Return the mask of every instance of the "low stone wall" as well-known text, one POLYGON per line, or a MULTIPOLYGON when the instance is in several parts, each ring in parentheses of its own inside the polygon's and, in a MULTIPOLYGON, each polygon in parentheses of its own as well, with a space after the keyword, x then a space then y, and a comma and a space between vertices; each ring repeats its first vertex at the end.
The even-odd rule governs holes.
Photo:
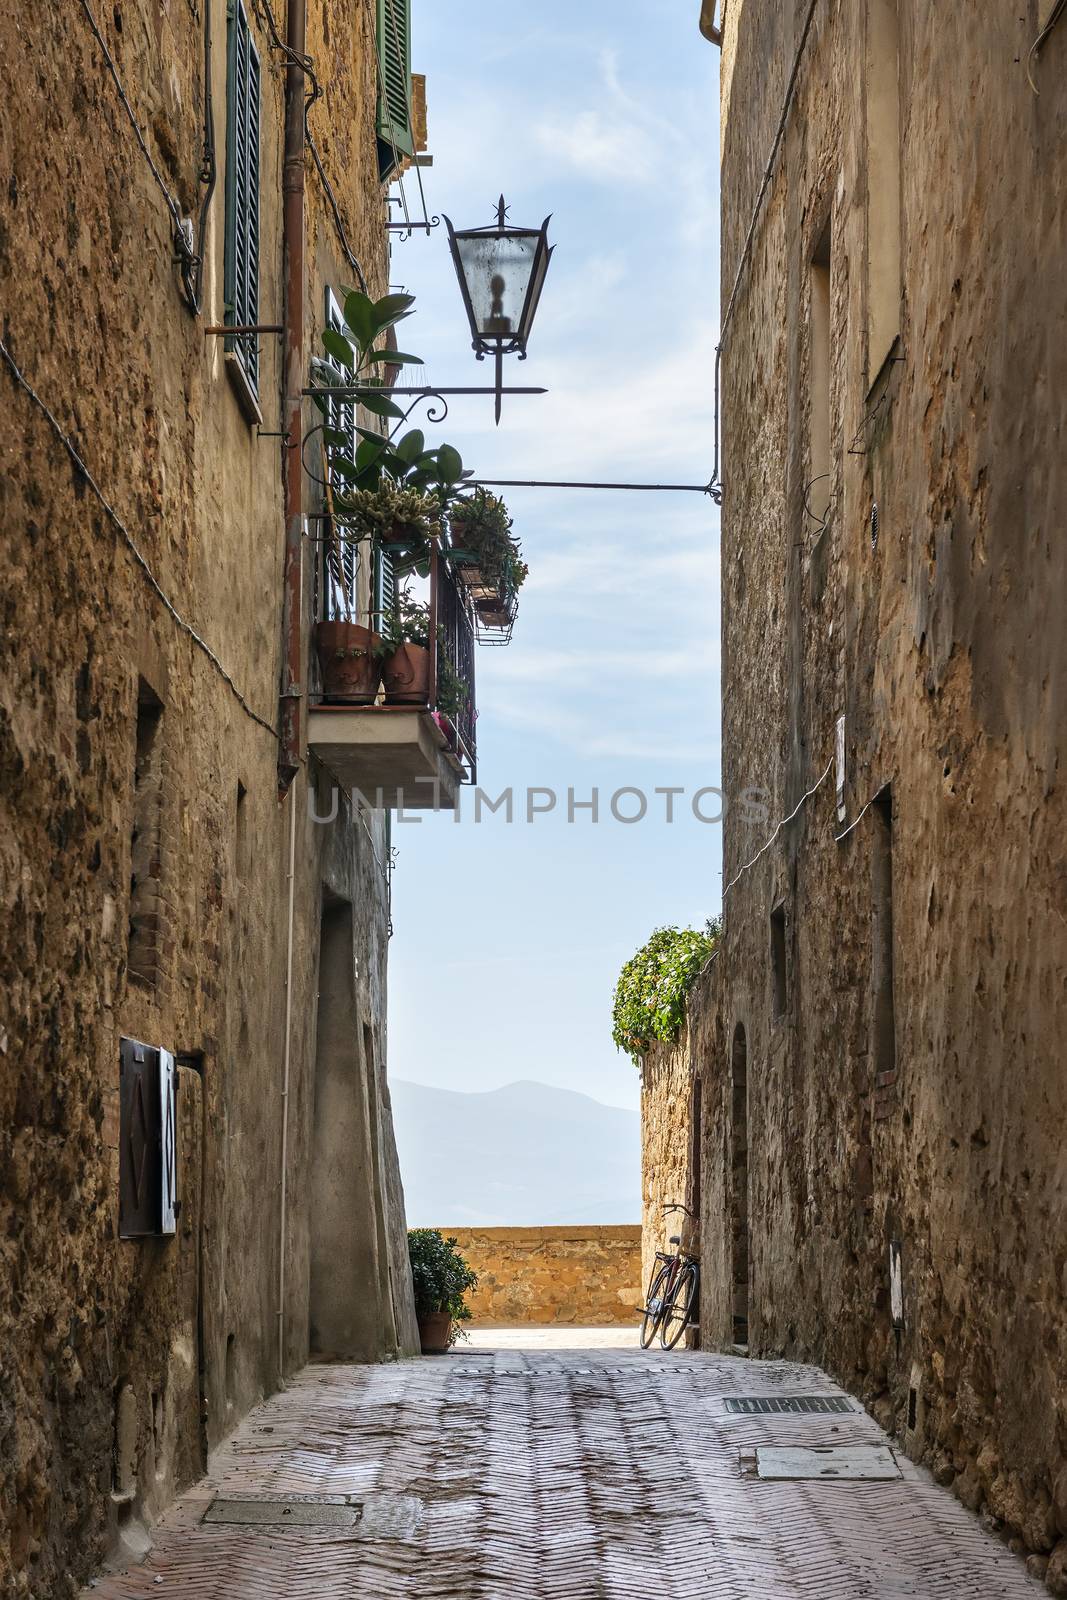
POLYGON ((469 1301, 476 1322, 485 1325, 549 1325, 604 1326, 634 1323, 641 1296, 641 1228, 637 1225, 604 1226, 576 1225, 547 1227, 441 1228, 444 1235, 457 1238, 460 1250, 479 1276, 479 1286, 469 1301))

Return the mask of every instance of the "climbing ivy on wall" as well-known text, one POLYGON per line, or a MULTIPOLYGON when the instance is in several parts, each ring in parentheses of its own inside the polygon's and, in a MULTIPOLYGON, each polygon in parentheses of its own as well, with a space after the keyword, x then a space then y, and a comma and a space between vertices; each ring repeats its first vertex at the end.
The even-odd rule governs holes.
POLYGON ((676 1039, 684 1021, 688 994, 698 975, 716 947, 720 932, 720 923, 709 921, 702 930, 667 927, 656 929, 648 941, 623 968, 615 988, 612 1037, 617 1048, 624 1050, 637 1062, 654 1041, 669 1043, 676 1039))

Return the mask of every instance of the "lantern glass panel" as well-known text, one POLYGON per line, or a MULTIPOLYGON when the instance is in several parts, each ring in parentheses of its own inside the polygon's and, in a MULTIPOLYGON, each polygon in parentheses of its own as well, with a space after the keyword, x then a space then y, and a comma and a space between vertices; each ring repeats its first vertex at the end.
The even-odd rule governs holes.
POLYGON ((479 335, 487 339, 525 337, 523 318, 541 234, 531 233, 488 234, 457 236, 456 246, 471 303, 474 325, 479 335))

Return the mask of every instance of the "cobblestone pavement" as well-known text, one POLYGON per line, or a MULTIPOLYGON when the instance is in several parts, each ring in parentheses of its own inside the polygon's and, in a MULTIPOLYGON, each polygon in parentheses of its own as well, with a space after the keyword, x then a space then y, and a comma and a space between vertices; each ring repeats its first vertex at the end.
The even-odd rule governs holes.
MULTIPOLYGON (((887 1437, 853 1401, 842 1412, 731 1414, 737 1398, 842 1397, 829 1378, 814 1368, 692 1353, 542 1348, 466 1348, 451 1356, 379 1367, 313 1366, 250 1416, 213 1461, 213 1471, 176 1505, 155 1533, 155 1547, 144 1566, 95 1582, 86 1600, 278 1600, 416 1597, 420 1600, 691 1600, 900 1600, 1037 1599, 1047 1591, 950 1496, 904 1458, 893 1481, 764 1481, 753 1472, 753 1452, 769 1446, 885 1446, 887 1437), (271 1516, 272 1526, 202 1521, 215 1497, 256 1501, 250 1514, 271 1516), (306 1510, 296 1496, 332 1496, 331 1508, 306 1510), (294 1525, 304 1515, 333 1517, 345 1525, 294 1525)), ((211 1514, 244 1515, 249 1508, 216 1506, 211 1514)))

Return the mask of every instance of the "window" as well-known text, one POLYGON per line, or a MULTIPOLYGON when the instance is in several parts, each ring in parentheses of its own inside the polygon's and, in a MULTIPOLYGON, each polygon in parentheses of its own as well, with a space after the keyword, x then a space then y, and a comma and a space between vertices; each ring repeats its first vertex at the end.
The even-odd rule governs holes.
POLYGON ((814 252, 810 268, 809 378, 809 478, 806 494, 806 508, 817 523, 824 524, 829 510, 832 484, 831 436, 831 226, 828 221, 814 252))
POLYGON ((119 1235, 123 1239, 175 1234, 177 1213, 177 1129, 176 1102, 177 1082, 174 1057, 169 1051, 124 1038, 120 1042, 119 1235))
POLYGON ((410 0, 377 0, 377 39, 379 70, 377 129, 379 168, 381 179, 386 182, 396 175, 405 158, 414 159, 415 141, 412 120, 412 92, 410 50, 410 0))
POLYGON ((162 859, 162 803, 163 789, 161 728, 163 707, 147 683, 139 679, 135 744, 127 962, 129 978, 151 988, 158 983, 162 943, 161 913, 162 859))
POLYGON ((786 1015, 788 1002, 786 926, 785 904, 776 907, 770 914, 770 929, 773 1019, 778 1021, 786 1015))
POLYGON ((898 0, 868 0, 866 67, 868 211, 867 228, 868 350, 868 388, 873 386, 892 351, 900 330, 901 272, 901 170, 899 80, 898 0))
MULTIPOLYGON (((227 85, 228 128, 227 137, 225 269, 225 322, 240 327, 255 326, 259 319, 258 275, 260 218, 259 185, 261 89, 259 60, 242 0, 232 0, 228 28, 227 85)), ((229 367, 248 414, 259 421, 258 400, 259 368, 258 335, 241 333, 225 340, 229 367)))

